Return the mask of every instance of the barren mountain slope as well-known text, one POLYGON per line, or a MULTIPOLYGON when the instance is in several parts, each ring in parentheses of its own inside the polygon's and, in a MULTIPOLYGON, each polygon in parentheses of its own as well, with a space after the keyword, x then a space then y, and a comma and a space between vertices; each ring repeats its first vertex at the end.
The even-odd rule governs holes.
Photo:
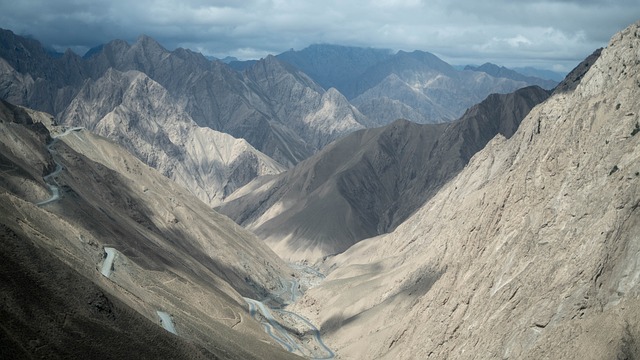
POLYGON ((125 72, 110 69, 99 79, 87 81, 74 99, 60 116, 62 123, 69 126, 82 126, 98 134, 109 138, 124 146, 144 162, 185 187, 207 204, 216 205, 230 193, 259 175, 276 174, 284 170, 282 166, 254 148, 245 141, 206 127, 199 127, 173 97, 159 84, 143 73, 134 70, 125 72))
POLYGON ((488 358, 523 359, 588 359, 637 358, 640 354, 640 262, 640 100, 640 22, 615 35, 574 91, 558 93, 531 111, 511 140, 498 136, 485 149, 476 154, 463 171, 391 234, 362 241, 325 264, 333 270, 324 283, 308 291, 296 306, 321 325, 326 341, 344 359, 488 358))
POLYGON ((122 71, 135 70, 141 71, 160 84, 180 103, 199 126, 207 127, 245 139, 255 147, 286 166, 290 166, 304 159, 340 135, 361 128, 367 119, 341 96, 325 96, 324 90, 306 75, 271 56, 258 62, 242 74, 235 72, 227 65, 217 61, 209 62, 202 55, 183 49, 168 51, 148 36, 141 36, 132 46, 121 41, 111 42, 98 51, 86 62, 92 73, 101 74, 111 68, 122 71))
POLYGON ((293 358, 264 333, 260 324, 253 320, 242 297, 261 298, 268 292, 288 287, 293 272, 256 237, 215 212, 173 182, 148 167, 118 146, 83 129, 63 129, 53 126, 51 117, 2 103, 0 107, 0 220, 3 242, 1 251, 7 274, 24 274, 20 281, 12 280, 2 287, 2 343, 14 352, 36 356, 76 356, 85 357, 91 354, 127 355, 153 358, 202 356, 236 359, 293 358), (160 330, 170 321, 179 338, 160 330), (51 128, 53 141, 44 123, 51 128), (51 197, 50 191, 60 198, 51 197))
POLYGON ((273 56, 268 56, 255 64, 244 72, 249 81, 256 85, 269 101, 277 119, 301 138, 316 152, 332 141, 353 131, 364 128, 370 121, 347 101, 345 97, 336 90, 332 88, 326 91, 305 74, 299 70, 279 60, 273 56))
POLYGON ((328 146, 324 150, 290 170, 277 176, 257 180, 230 196, 228 201, 219 210, 262 237, 280 256, 290 259, 316 261, 324 256, 342 252, 359 240, 391 231, 414 212, 444 184, 461 170, 475 152, 483 148, 489 140, 499 133, 510 137, 530 110, 548 97, 547 92, 537 87, 530 87, 505 95, 494 94, 472 108, 460 119, 448 125, 421 125, 401 120, 382 128, 356 132, 328 146))

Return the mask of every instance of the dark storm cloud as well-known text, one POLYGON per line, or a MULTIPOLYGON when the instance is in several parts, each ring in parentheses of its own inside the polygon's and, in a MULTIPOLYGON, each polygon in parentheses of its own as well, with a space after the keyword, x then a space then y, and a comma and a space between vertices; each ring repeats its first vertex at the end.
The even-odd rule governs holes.
POLYGON ((169 49, 181 46, 215 56, 231 55, 243 58, 255 58, 293 48, 300 49, 314 43, 327 43, 409 50, 418 49, 434 52, 449 61, 457 63, 491 61, 507 65, 534 65, 567 69, 598 47, 604 46, 612 34, 640 18, 640 0, 531 0, 526 2, 501 0, 414 0, 340 1, 334 0, 314 1, 280 0, 224 1, 197 0, 175 1, 151 0, 124 1, 50 0, 0 0, 0 26, 23 35, 31 35, 46 44, 59 49, 70 47, 78 51, 117 38, 132 41, 141 34, 152 36, 169 49))

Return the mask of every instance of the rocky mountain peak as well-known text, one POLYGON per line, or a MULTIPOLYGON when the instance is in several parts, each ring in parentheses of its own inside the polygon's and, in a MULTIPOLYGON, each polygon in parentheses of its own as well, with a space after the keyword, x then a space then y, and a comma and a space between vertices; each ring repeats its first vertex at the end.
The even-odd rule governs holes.
POLYGON ((159 43, 154 39, 147 35, 144 34, 137 37, 136 42, 131 45, 132 50, 137 50, 142 51, 150 56, 153 54, 155 56, 168 53, 170 52, 166 49, 159 43))
POLYGON ((158 47, 163 48, 156 40, 149 36, 145 34, 140 34, 136 39, 135 43, 133 44, 140 44, 141 46, 145 46, 158 47))
POLYGON ((575 89, 582 97, 588 97, 605 92, 609 89, 623 85, 629 85, 633 84, 640 87, 640 65, 640 22, 638 22, 615 35, 610 42, 606 50, 602 52, 593 66, 596 68, 591 69, 585 74, 583 79, 575 89))
POLYGON ((191 50, 182 48, 181 47, 176 49, 171 53, 175 56, 186 61, 193 62, 198 64, 204 67, 210 65, 211 61, 207 59, 204 55, 198 52, 195 52, 191 50))
POLYGON ((120 39, 116 39, 111 41, 106 44, 96 47, 96 52, 99 50, 104 51, 111 54, 117 54, 119 55, 127 51, 132 47, 128 42, 120 39))

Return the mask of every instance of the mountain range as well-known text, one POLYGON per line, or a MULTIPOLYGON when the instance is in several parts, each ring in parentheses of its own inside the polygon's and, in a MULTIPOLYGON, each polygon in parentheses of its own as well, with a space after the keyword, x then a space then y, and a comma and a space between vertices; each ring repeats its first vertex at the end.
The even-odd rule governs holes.
POLYGON ((417 124, 402 119, 380 128, 357 131, 331 144, 315 155, 279 175, 258 178, 233 194, 218 210, 264 239, 280 256, 290 260, 315 262, 325 256, 341 253, 358 241, 391 231, 405 220, 463 168, 475 153, 480 150, 498 133, 509 138, 530 110, 548 97, 548 92, 538 87, 528 87, 506 95, 495 94, 470 109, 458 120, 448 124, 417 124))
POLYGON ((290 52, 253 62, 240 73, 223 62, 211 61, 200 54, 185 49, 167 50, 148 36, 140 36, 133 45, 118 39, 96 47, 80 57, 69 51, 54 56, 34 40, 18 36, 7 30, 2 30, 0 50, 0 97, 14 103, 54 114, 61 125, 80 126, 117 141, 146 163, 185 186, 202 200, 213 206, 219 205, 234 190, 259 175, 275 174, 305 159, 333 141, 355 130, 387 124, 398 118, 421 122, 438 122, 454 118, 466 108, 492 92, 509 92, 529 83, 490 76, 470 76, 471 72, 458 72, 431 54, 418 52, 391 54, 385 50, 313 45, 301 52, 290 52), (306 69, 320 81, 321 85, 299 69, 306 69), (415 79, 432 84, 422 88, 415 83, 415 79), (350 103, 341 91, 356 97, 350 103), (226 133, 247 143, 227 137, 217 132, 226 133), (304 64, 311 59, 318 59, 310 66, 304 64), (336 79, 342 79, 343 83, 331 85, 336 79), (481 85, 470 88, 469 81, 481 85), (151 130, 143 127, 155 123, 151 130))
POLYGON ((524 75, 514 70, 509 69, 503 66, 499 66, 491 63, 486 63, 477 67, 469 65, 464 68, 464 70, 483 72, 498 78, 507 78, 518 81, 523 81, 534 84, 546 89, 552 89, 559 83, 556 81, 543 79, 532 76, 524 75))
POLYGON ((450 121, 461 116, 467 108, 481 101, 491 93, 507 93, 529 85, 538 85, 546 89, 552 89, 558 82, 519 74, 505 68, 503 72, 473 71, 460 71, 430 53, 422 51, 405 52, 401 51, 393 53, 389 50, 328 45, 314 45, 299 51, 289 51, 276 56, 281 60, 291 63, 306 73, 326 88, 334 87, 347 97, 360 111, 371 119, 378 126, 388 124, 400 117, 418 123, 434 123, 450 121))
POLYGON ((0 313, 0 358, 124 358, 317 359, 640 358, 640 216, 640 21, 613 36, 607 47, 595 51, 551 91, 503 76, 517 76, 503 69, 458 70, 429 53, 316 46, 314 56, 289 52, 290 63, 273 55, 252 63, 212 61, 187 49, 167 50, 146 35, 131 44, 118 40, 96 47, 81 58, 71 52, 53 55, 35 41, 0 30, 0 313), (320 73, 302 67, 311 61, 310 68, 330 68, 333 62, 343 67, 316 81, 320 73), (390 114, 425 117, 424 124, 402 119, 384 120, 390 114), (340 88, 326 85, 342 76, 349 79, 340 88), (319 54, 328 49, 334 52, 324 60, 319 54))

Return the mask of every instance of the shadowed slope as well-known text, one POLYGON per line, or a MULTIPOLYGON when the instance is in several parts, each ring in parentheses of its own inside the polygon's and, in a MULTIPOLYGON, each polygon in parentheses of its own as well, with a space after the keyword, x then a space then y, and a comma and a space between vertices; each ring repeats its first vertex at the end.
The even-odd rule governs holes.
POLYGON ((443 185, 463 168, 470 158, 498 133, 510 137, 531 108, 546 99, 548 93, 538 87, 530 87, 505 95, 492 95, 480 104, 468 110, 462 118, 450 124, 422 125, 400 120, 386 127, 356 132, 330 145, 318 154, 279 176, 256 180, 230 197, 230 201, 221 206, 220 210, 256 233, 285 258, 316 260, 323 256, 341 252, 359 240, 391 231, 415 211, 443 185))

